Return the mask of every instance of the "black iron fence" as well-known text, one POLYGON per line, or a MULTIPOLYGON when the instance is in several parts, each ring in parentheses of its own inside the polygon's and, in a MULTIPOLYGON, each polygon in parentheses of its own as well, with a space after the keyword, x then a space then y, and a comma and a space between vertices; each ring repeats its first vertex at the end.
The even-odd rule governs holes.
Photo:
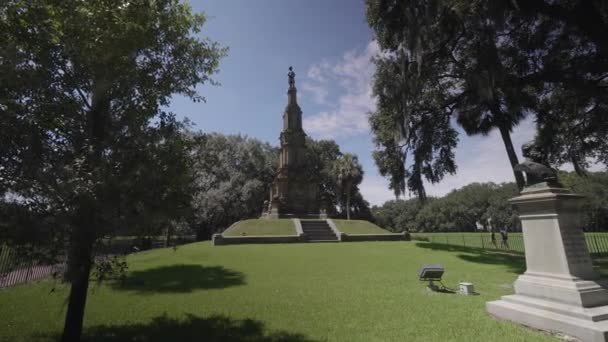
MULTIPOLYGON (((52 262, 35 258, 28 254, 20 253, 10 246, 6 245, 0 245, 0 289, 41 279, 53 275, 59 275, 65 270, 65 261, 56 262, 52 262)), ((194 241, 194 236, 172 238, 168 245, 164 238, 120 238, 107 241, 96 248, 94 253, 96 258, 110 255, 125 255, 143 250, 173 246, 189 243, 194 241)))
MULTIPOLYGON (((496 233, 494 241, 489 233, 412 233, 412 240, 426 241, 434 243, 487 249, 506 250, 521 253, 525 252, 523 237, 522 233, 509 233, 507 240, 503 242, 500 234, 496 233)), ((592 257, 608 257, 608 233, 585 233, 585 239, 590 253, 592 257)))

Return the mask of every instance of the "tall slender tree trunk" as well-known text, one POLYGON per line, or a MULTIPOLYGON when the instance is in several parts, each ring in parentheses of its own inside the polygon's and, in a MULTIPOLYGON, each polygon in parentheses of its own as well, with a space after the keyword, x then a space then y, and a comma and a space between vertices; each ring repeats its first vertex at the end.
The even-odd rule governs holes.
MULTIPOLYGON (((92 261, 91 262, 92 243, 81 233, 77 232, 71 243, 68 264, 68 276, 71 283, 68 305, 62 338, 62 342, 71 342, 80 341, 82 331, 84 314, 87 296, 89 281, 89 277, 92 261)), ((80 231, 84 227, 79 227, 80 231)))
POLYGON ((504 145, 512 168, 517 185, 520 191, 522 190, 525 184, 524 178, 522 172, 514 170, 514 167, 519 164, 518 158, 516 153, 514 149, 510 134, 509 128, 504 125, 500 125, 499 128, 504 145))
POLYGON ((346 192, 347 198, 346 206, 347 216, 347 220, 350 220, 350 205, 351 189, 351 185, 349 184, 347 184, 346 188, 347 194, 346 192))
POLYGON ((571 159, 574 169, 577 175, 582 177, 586 177, 588 176, 586 171, 581 165, 577 159, 576 157, 572 156, 571 159))
MULTIPOLYGON (((97 232, 98 212, 99 199, 86 195, 78 200, 80 207, 76 213, 72 235, 69 247, 67 277, 71 284, 68 306, 65 319, 62 342, 75 342, 80 341, 82 330, 89 280, 89 276, 93 260, 93 246, 97 232)), ((101 79, 93 81, 93 89, 91 97, 91 107, 87 115, 88 136, 90 140, 88 153, 84 163, 91 173, 95 173, 101 164, 102 158, 103 144, 106 134, 106 127, 109 116, 110 101, 105 93, 111 83, 101 79)))

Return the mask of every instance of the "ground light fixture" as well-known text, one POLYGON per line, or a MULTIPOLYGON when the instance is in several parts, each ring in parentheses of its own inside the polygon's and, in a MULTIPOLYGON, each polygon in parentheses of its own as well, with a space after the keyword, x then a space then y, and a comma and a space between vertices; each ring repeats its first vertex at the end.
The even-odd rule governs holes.
POLYGON ((441 279, 444 272, 444 267, 440 264, 425 264, 420 267, 418 272, 418 276, 420 281, 428 281, 427 288, 432 291, 438 291, 442 289, 433 283, 435 281, 439 282, 442 286, 442 288, 445 288, 441 282, 441 279))
MULTIPOLYGON (((445 286, 441 281, 441 279, 445 271, 443 265, 439 264, 425 264, 420 267, 418 272, 418 276, 420 281, 428 281, 427 288, 428 289, 435 292, 442 292, 455 293, 456 291, 445 286), (441 286, 437 286, 434 282, 438 282, 441 286)), ((461 282, 459 285, 459 293, 462 294, 469 295, 476 294, 474 291, 473 284, 466 282, 461 282)))

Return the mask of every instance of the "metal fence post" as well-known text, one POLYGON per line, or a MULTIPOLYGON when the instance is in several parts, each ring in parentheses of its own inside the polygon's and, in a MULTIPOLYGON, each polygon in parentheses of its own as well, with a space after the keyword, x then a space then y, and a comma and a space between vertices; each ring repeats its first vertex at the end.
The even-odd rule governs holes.
POLYGON ((29 263, 28 268, 26 272, 25 281, 26 282, 28 282, 30 277, 30 273, 31 273, 33 266, 33 260, 29 263))

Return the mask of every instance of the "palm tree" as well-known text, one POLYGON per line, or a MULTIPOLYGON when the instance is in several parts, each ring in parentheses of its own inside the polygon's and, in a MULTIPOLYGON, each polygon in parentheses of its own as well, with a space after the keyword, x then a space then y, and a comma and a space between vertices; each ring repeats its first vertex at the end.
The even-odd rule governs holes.
POLYGON ((364 173, 361 165, 359 164, 357 156, 352 154, 346 153, 334 162, 333 169, 333 173, 336 179, 338 185, 346 195, 346 205, 347 219, 350 220, 350 202, 353 186, 361 182, 364 173))

